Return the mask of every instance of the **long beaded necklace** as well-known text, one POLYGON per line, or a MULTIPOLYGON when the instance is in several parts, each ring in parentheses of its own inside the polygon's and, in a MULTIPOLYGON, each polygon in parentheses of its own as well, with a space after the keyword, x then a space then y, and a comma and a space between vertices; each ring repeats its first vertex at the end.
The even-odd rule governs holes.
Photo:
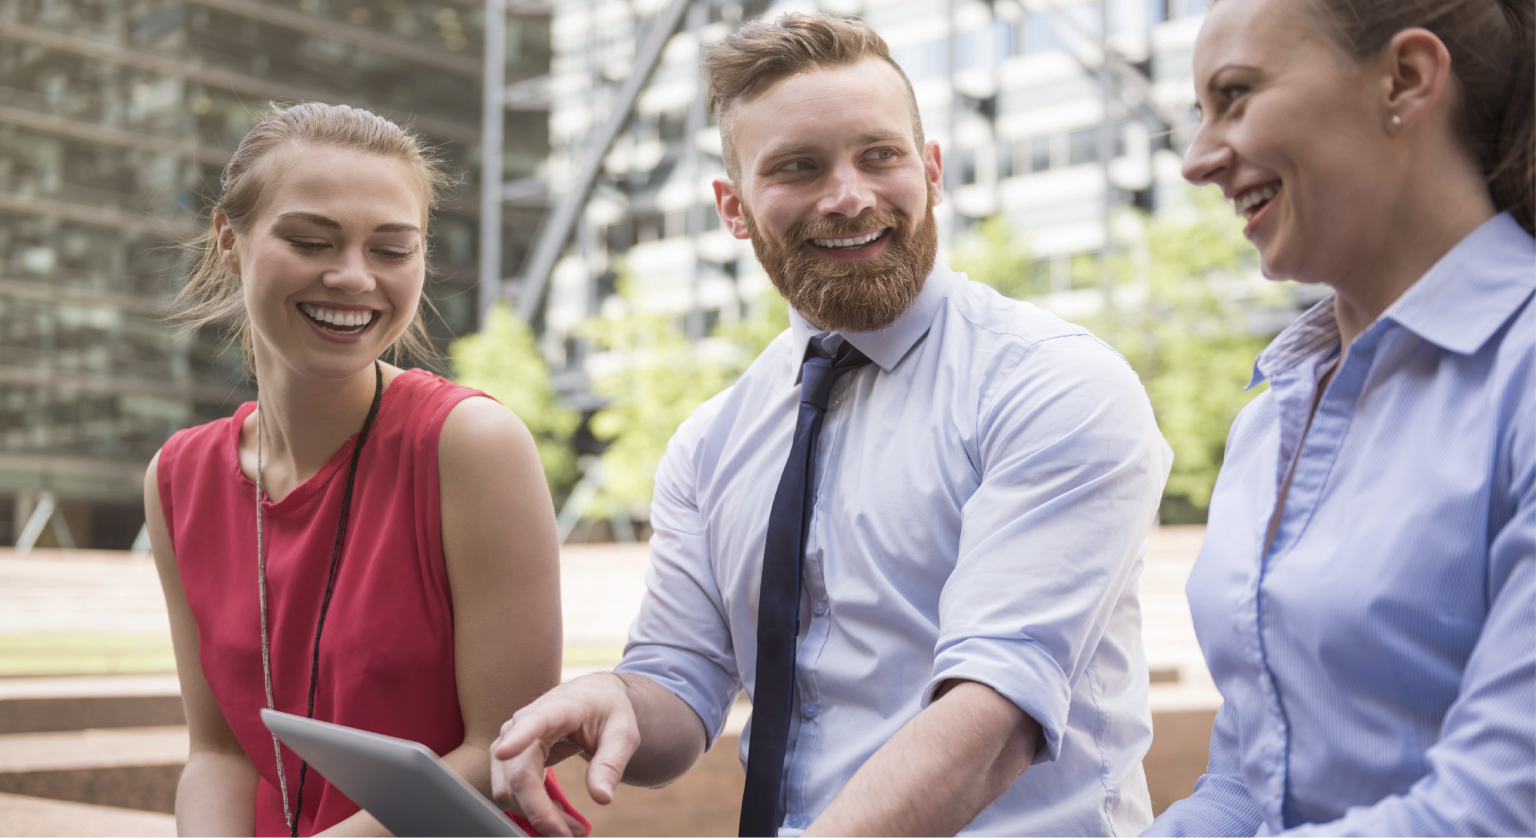
MULTIPOLYGON (((313 649, 306 718, 313 718, 319 663, 319 646, 326 616, 332 597, 348 525, 351 499, 361 454, 379 410, 382 392, 382 367, 376 359, 375 364, 375 391, 371 405, 351 457, 326 586, 319 615, 313 649)), ((261 650, 267 708, 276 711, 270 659, 267 582, 263 536, 263 500, 261 412, 259 398, 256 413, 257 464, 256 469, 256 524, 258 585, 260 605, 261 650)), ((290 811, 285 769, 280 743, 274 733, 272 738, 285 819, 289 829, 290 838, 296 838, 303 801, 303 788, 307 773, 307 762, 301 760, 298 791, 292 811, 290 811)))

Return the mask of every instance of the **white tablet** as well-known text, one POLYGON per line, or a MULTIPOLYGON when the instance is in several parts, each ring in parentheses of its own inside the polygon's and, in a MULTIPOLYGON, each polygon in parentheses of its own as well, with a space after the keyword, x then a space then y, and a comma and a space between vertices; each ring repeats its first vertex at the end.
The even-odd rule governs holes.
POLYGON ((421 743, 264 709, 260 714, 267 727, 314 769, 397 836, 526 836, 507 816, 421 743))

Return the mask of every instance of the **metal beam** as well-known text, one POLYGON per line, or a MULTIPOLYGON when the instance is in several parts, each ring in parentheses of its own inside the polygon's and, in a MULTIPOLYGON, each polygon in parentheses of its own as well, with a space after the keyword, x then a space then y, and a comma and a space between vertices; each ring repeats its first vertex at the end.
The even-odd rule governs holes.
POLYGON ((14 193, 0 192, 0 212, 49 217, 90 225, 131 231, 169 239, 178 239, 198 231, 197 225, 190 219, 171 220, 155 218, 147 213, 14 193))
MULTIPOLYGON (((637 53, 634 71, 623 83, 606 122, 588 144, 583 162, 576 178, 546 217, 518 282, 518 312, 524 319, 531 322, 543 306, 547 295, 550 275, 584 207, 614 140, 630 119, 640 94, 659 64, 662 53, 670 37, 677 31, 692 0, 672 0, 656 18, 637 53)), ((512 293, 512 283, 504 283, 503 291, 512 293)))
MULTIPOLYGON (((518 293, 518 314, 531 322, 547 298, 549 277, 562 249, 574 231, 580 213, 589 198, 602 164, 614 140, 632 115, 640 93, 658 65, 665 43, 680 27, 691 0, 672 0, 668 7, 657 17, 638 53, 634 72, 623 84, 606 123, 590 140, 576 181, 544 219, 533 249, 527 258, 521 277, 503 282, 502 291, 507 294, 518 293)), ((741 21, 753 20, 763 14, 773 0, 749 0, 741 5, 741 21)))
POLYGON ((483 330, 501 292, 502 191, 504 128, 506 106, 505 61, 506 0, 485 0, 484 47, 482 118, 482 179, 480 193, 480 253, 478 299, 478 328, 483 330))
POLYGON ((0 364, 0 386, 35 388, 54 390, 63 389, 107 395, 134 395, 154 397, 172 401, 196 400, 206 402, 224 402, 235 396, 247 401, 251 393, 246 388, 208 381, 188 381, 184 383, 127 375, 63 369, 55 367, 35 367, 0 364))
MULTIPOLYGON (((1166 107, 1155 98, 1150 79, 1108 46, 1107 33, 1104 33, 1103 46, 1098 57, 1083 56, 1078 50, 1069 48, 1065 50, 1090 74, 1102 79, 1098 71, 1101 64, 1106 66, 1117 82, 1115 92, 1126 107, 1152 117, 1169 129, 1170 143, 1181 156, 1187 146, 1189 121, 1186 114, 1177 109, 1166 107)), ((1059 0, 1034 0, 1050 12, 1053 20, 1064 24, 1079 38, 1086 42, 1097 45, 1100 35, 1089 31, 1077 21, 1059 0)))
POLYGON ((167 309, 168 299, 110 292, 53 282, 40 282, 17 279, 0 276, 0 299, 19 299, 50 303, 70 303, 85 306, 103 306, 147 316, 163 315, 167 309))
POLYGON ((230 153, 209 145, 157 136, 123 129, 117 127, 4 105, 0 105, 0 122, 44 134, 98 144, 110 145, 158 154, 176 156, 212 165, 222 166, 228 161, 230 153))
POLYGON ((410 125, 433 137, 472 144, 480 140, 478 132, 457 122, 408 114, 393 114, 392 109, 379 107, 349 96, 274 81, 213 66, 200 59, 171 58, 148 51, 124 47, 109 42, 29 25, 0 20, 0 38, 20 41, 125 66, 133 67, 261 99, 296 101, 317 101, 332 104, 355 104, 410 125))
POLYGON ((257 21, 361 48, 390 57, 474 78, 482 74, 481 61, 443 49, 431 47, 357 26, 336 21, 256 0, 190 0, 198 5, 257 21))

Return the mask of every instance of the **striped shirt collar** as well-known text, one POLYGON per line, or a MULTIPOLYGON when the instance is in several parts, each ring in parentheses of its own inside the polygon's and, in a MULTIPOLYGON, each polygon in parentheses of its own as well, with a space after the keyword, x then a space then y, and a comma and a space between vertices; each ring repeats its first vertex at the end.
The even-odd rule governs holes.
MULTIPOLYGON (((1536 241, 1507 213, 1501 213, 1483 224, 1457 244, 1382 314, 1365 332, 1373 331, 1381 321, 1390 321, 1451 353, 1474 354, 1524 303, 1536 288, 1536 241)), ((1249 387, 1295 367, 1300 362, 1319 354, 1318 363, 1339 351, 1340 335, 1334 312, 1335 297, 1331 296, 1314 306, 1289 326, 1258 356, 1249 387)))

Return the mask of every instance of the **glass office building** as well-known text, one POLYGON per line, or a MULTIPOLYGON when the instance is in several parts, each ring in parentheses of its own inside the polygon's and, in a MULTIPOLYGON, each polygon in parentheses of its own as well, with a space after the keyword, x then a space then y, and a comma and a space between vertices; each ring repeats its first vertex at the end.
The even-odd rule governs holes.
MULTIPOLYGON (((1180 202, 1185 191, 1166 116, 1187 115, 1194 102, 1189 55, 1206 0, 783 0, 768 7, 766 18, 788 11, 819 11, 858 16, 881 34, 913 83, 927 137, 939 141, 946 156, 946 199, 936 210, 943 246, 985 218, 1002 215, 1013 232, 1028 241, 1044 290, 1071 294, 1074 258, 1098 255, 1110 243, 1115 207, 1159 208, 1180 202), (1119 78, 1107 90, 1098 71, 1102 19, 1109 48, 1140 80, 1127 91, 1119 78)), ((641 308, 682 318, 691 337, 707 341, 716 324, 732 322, 757 302, 768 283, 748 245, 719 227, 709 181, 724 176, 718 134, 703 105, 698 65, 702 49, 727 34, 745 5, 731 0, 703 0, 691 9, 640 97, 628 125, 614 143, 572 241, 551 275, 542 346, 565 390, 578 394, 586 378, 621 362, 584 349, 580 326, 612 297, 617 266, 627 267, 641 308)), ((602 124, 622 82, 635 72, 636 44, 666 4, 663 0, 561 0, 553 14, 549 180, 557 193, 573 181, 592 133, 602 124)))
MULTIPOLYGON (((440 340, 474 328, 484 13, 479 2, 449 0, 10 0, 0 5, 0 539, 12 543, 44 491, 55 495, 79 546, 128 547, 142 526, 141 485, 147 461, 172 432, 228 414, 251 394, 235 353, 221 352, 217 333, 182 335, 163 319, 165 306, 187 271, 176 245, 197 234, 229 153, 270 102, 320 101, 363 106, 412 125, 440 150, 460 183, 432 226, 436 275, 430 291, 442 315, 431 327, 440 340)), ((509 83, 548 74, 550 7, 539 3, 511 4, 505 61, 509 83)), ((503 177, 514 182, 535 177, 548 155, 547 101, 535 97, 507 113, 503 177)), ((543 190, 527 190, 504 213, 506 259, 518 261, 542 212, 543 190)))

